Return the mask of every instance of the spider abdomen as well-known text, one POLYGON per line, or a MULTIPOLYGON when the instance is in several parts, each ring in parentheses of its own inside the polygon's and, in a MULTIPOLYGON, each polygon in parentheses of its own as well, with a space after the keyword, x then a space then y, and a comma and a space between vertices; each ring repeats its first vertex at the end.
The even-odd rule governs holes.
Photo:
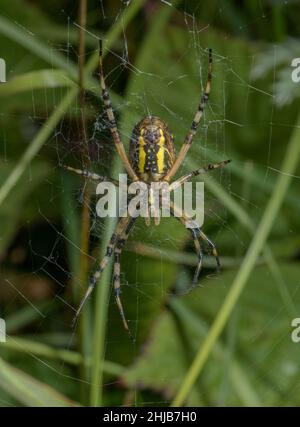
POLYGON ((158 181, 162 179, 165 174, 169 171, 175 160, 175 153, 173 137, 170 132, 167 126, 160 118, 151 116, 145 118, 138 123, 134 128, 130 142, 130 162, 135 172, 140 179, 146 182, 158 181))

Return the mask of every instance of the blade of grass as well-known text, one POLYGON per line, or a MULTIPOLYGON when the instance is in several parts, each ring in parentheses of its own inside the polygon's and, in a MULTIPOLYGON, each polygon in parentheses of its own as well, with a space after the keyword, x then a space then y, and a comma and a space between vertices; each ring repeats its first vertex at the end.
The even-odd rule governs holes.
MULTIPOLYGON (((246 370, 242 368, 242 366, 233 356, 227 366, 227 374, 239 398, 245 406, 260 406, 260 400, 247 375, 246 370)), ((182 320, 183 324, 187 324, 194 332, 198 338, 192 343, 202 340, 207 334, 207 328, 205 323, 203 322, 177 298, 172 298, 169 304, 171 308, 176 314, 182 320)), ((214 348, 213 354, 218 359, 218 363, 226 363, 227 355, 226 348, 224 347, 218 342, 214 348)))
MULTIPOLYGON (((72 105, 78 93, 79 89, 78 87, 72 89, 67 93, 46 122, 39 131, 23 155, 18 162, 15 168, 0 188, 0 207, 10 192, 21 177, 32 160, 37 154, 49 137, 54 131, 61 119, 72 105)), ((109 31, 106 37, 106 46, 110 47, 124 30, 128 24, 134 17, 140 8, 143 2, 140 0, 135 1, 137 2, 132 3, 125 9, 124 13, 109 31)), ((88 76, 96 67, 98 63, 98 50, 89 60, 85 69, 85 75, 88 76)), ((0 29, 2 24, 2 20, 0 20, 0 29)), ((103 52, 105 57, 107 51, 103 52)), ((77 67, 76 69, 76 77, 77 75, 77 67)))
MULTIPOLYGON (((220 184, 210 177, 207 180, 204 176, 205 183, 213 194, 219 198, 222 202, 228 209, 252 235, 256 230, 255 224, 244 208, 235 201, 224 189, 220 184)), ((267 263, 270 271, 281 295, 286 308, 289 314, 293 316, 296 312, 296 308, 285 284, 281 274, 277 263, 268 245, 265 245, 263 252, 265 262, 267 263)))
MULTIPOLYGON (((47 40, 51 40, 52 42, 67 43, 74 45, 78 44, 78 32, 76 27, 74 28, 70 26, 62 25, 57 25, 52 22, 51 27, 43 25, 37 24, 35 27, 31 28, 31 31, 47 40)), ((95 44, 95 38, 101 38, 105 35, 101 32, 97 31, 93 28, 92 34, 86 33, 86 46, 94 50, 95 44)), ((92 13, 95 14, 94 10, 92 13)))
MULTIPOLYGON (((65 235, 67 236, 66 243, 68 259, 68 266, 72 272, 76 272, 79 264, 79 254, 80 236, 78 235, 78 231, 80 228, 80 218, 77 212, 78 205, 73 195, 73 191, 74 187, 73 182, 73 177, 69 173, 62 171, 63 181, 63 190, 61 193, 61 209, 65 235)), ((77 301, 79 297, 79 290, 77 286, 72 286, 73 301, 77 301)))
MULTIPOLYGON (((111 274, 111 267, 105 270, 98 284, 98 288, 96 294, 94 341, 93 352, 92 375, 92 380, 90 396, 90 402, 91 406, 103 406, 103 365, 105 349, 105 336, 108 302, 110 278, 111 274)), ((148 32, 146 42, 143 43, 143 50, 139 55, 145 55, 147 48, 147 41, 149 42, 153 39, 153 35, 158 33, 164 26, 168 20, 174 9, 170 7, 169 8, 163 7, 158 13, 151 24, 151 30, 148 32)), ((106 226, 100 253, 103 255, 114 227, 115 221, 112 219, 108 219, 105 223, 106 226)), ((120 162, 118 157, 114 162, 114 176, 117 176, 120 171, 120 162)), ((121 119, 126 123, 128 117, 125 117, 129 114, 128 110, 121 119)), ((127 86, 126 91, 127 95, 131 91, 130 80, 127 86)), ((134 3, 130 3, 141 6, 145 1, 137 1, 134 3)))
MULTIPOLYGON (((230 376, 232 365, 236 351, 236 342, 239 312, 234 311, 227 324, 225 333, 226 335, 224 345, 223 370, 223 374, 222 383, 220 384, 217 403, 217 406, 227 406, 228 402, 227 401, 230 394, 230 376)), ((241 205, 244 209, 246 200, 250 200, 251 184, 249 180, 253 169, 253 163, 248 161, 245 165, 245 171, 241 193, 241 205)), ((251 399, 251 393, 249 394, 250 399, 246 398, 243 402, 245 406, 259 406, 259 401, 257 398, 256 402, 251 399)), ((243 252, 242 247, 237 247, 235 253, 237 257, 242 256, 243 252)), ((242 224, 238 224, 238 234, 242 234, 244 230, 242 224)), ((241 381, 242 387, 238 387, 239 389, 238 396, 242 395, 244 388, 243 383, 245 382, 241 381)), ((237 385, 239 385, 239 376, 237 376, 237 385)))
MULTIPOLYGON (((13 352, 17 351, 33 356, 43 357, 47 359, 60 360, 71 365, 78 366, 82 363, 82 355, 78 352, 57 348, 36 341, 30 340, 26 338, 14 337, 8 337, 5 343, 0 345, 0 349, 2 349, 6 352, 13 352)), ((124 371, 123 367, 115 363, 108 361, 104 361, 104 369, 105 373, 116 376, 121 376, 124 371)), ((89 357, 86 362, 88 366, 91 366, 91 357, 89 357)))
MULTIPOLYGON (((111 264, 109 264, 103 273, 97 285, 95 303, 95 311, 93 341, 92 364, 90 398, 90 406, 102 406, 103 394, 103 378, 105 354, 106 325, 109 301, 109 295, 111 272, 111 264)), ((99 260, 105 255, 105 249, 113 232, 116 223, 116 219, 110 218, 105 221, 105 229, 99 254, 99 260)), ((115 157, 112 170, 116 173, 121 172, 121 163, 118 157, 115 157)))
POLYGON ((73 402, 68 398, 55 390, 51 387, 42 383, 26 373, 20 370, 15 368, 0 358, 0 387, 20 402, 28 406, 51 407, 66 407, 79 406, 78 402, 73 402))
MULTIPOLYGON (((0 15, 0 33, 14 41, 28 50, 37 57, 49 63, 53 67, 57 67, 65 78, 72 78, 73 82, 78 83, 78 69, 77 65, 64 55, 62 54, 56 49, 49 47, 47 43, 38 39, 4 17, 0 15), (63 74, 61 70, 65 70, 68 74, 63 74)), ((97 80, 92 77, 88 72, 85 77, 85 86, 94 92, 97 87, 97 80)), ((112 36, 117 37, 119 33, 117 24, 117 31, 112 36)), ((94 40, 94 47, 97 43, 97 38, 95 35, 94 40)), ((124 16, 124 23, 126 20, 126 16, 124 16)), ((124 14, 129 14, 126 10, 124 14)), ((111 30, 112 34, 115 30, 111 30)), ((5 89, 3 89, 4 93, 5 89)))
POLYGON ((241 266, 220 310, 215 319, 204 342, 199 349, 192 363, 180 388, 171 405, 174 406, 179 406, 183 404, 186 397, 201 373, 211 351, 223 330, 237 302, 239 297, 245 286, 258 257, 264 246, 285 196, 298 162, 300 147, 299 141, 300 135, 300 116, 297 123, 288 145, 282 165, 281 170, 282 174, 278 177, 277 181, 258 227, 241 266))
MULTIPOLYGON (((217 181, 210 176, 204 176, 203 177, 205 184, 209 189, 227 208, 251 234, 255 233, 256 225, 245 209, 227 192, 224 189, 217 181)), ((265 262, 266 262, 277 286, 286 308, 290 315, 294 315, 296 312, 296 308, 280 273, 280 269, 268 245, 265 245, 263 253, 265 262)), ((190 168, 194 169, 197 167, 195 162, 189 159, 187 161, 190 168)), ((248 184, 253 184, 251 177, 254 173, 247 176, 248 184)), ((231 162, 230 168, 231 166, 234 162, 231 162)))
POLYGON ((16 76, 12 78, 4 85, 0 85, 0 96, 11 96, 21 92, 28 91, 35 89, 53 88, 60 87, 73 87, 77 85, 71 80, 65 72, 60 70, 42 69, 43 70, 34 71, 26 73, 16 76))
POLYGON ((0 206, 14 187, 19 180, 30 163, 37 154, 54 130, 63 116, 65 114, 75 98, 77 94, 77 88, 72 88, 57 107, 45 124, 41 128, 31 143, 17 163, 15 167, 11 173, 3 184, 0 189, 0 206))
MULTIPOLYGON (((275 177, 269 175, 267 180, 265 180, 265 171, 263 171, 255 164, 253 173, 249 177, 249 183, 255 185, 257 190, 264 192, 266 194, 271 194, 275 183, 275 177)), ((230 164, 230 169, 232 174, 243 180, 244 176, 244 161, 236 151, 233 151, 231 157, 235 161, 230 164)), ((217 162, 223 160, 220 155, 215 153, 213 150, 206 147, 204 148, 200 146, 195 153, 199 152, 199 156, 208 156, 211 162, 217 162)), ((294 208, 300 210, 300 201, 298 195, 292 190, 286 197, 286 203, 287 203, 294 208)), ((196 169, 198 166, 196 164, 196 169)))
MULTIPOLYGON (((86 26, 87 0, 80 0, 79 7, 79 72, 78 76, 79 88, 79 100, 80 110, 79 129, 82 148, 84 169, 90 170, 89 151, 86 129, 85 104, 84 72, 85 64, 85 34, 86 26)), ((89 246, 90 213, 89 209, 91 198, 91 190, 90 183, 86 180, 83 189, 83 200, 81 213, 80 234, 80 244, 79 267, 74 271, 78 270, 79 284, 79 298, 75 301, 78 306, 82 297, 83 298, 87 288, 89 263, 88 256, 89 246)), ((80 374, 82 381, 80 386, 81 394, 81 404, 87 404, 87 397, 89 374, 89 368, 86 363, 86 361, 91 352, 91 343, 89 335, 91 328, 91 322, 89 305, 88 303, 86 309, 79 318, 78 337, 79 349, 82 355, 82 362, 80 366, 80 374)), ((76 286, 74 280, 72 287, 76 286)))
POLYGON ((23 307, 18 309, 18 310, 11 314, 5 319, 6 323, 6 330, 7 334, 8 334, 19 329, 24 328, 34 322, 40 320, 41 316, 40 312, 43 312, 47 310, 47 314, 49 314, 49 310, 54 306, 50 304, 50 300, 45 300, 47 301, 35 302, 34 309, 31 305, 27 305, 23 307))
MULTIPOLYGON (((124 251, 130 251, 135 253, 139 255, 170 262, 189 266, 197 266, 198 262, 198 258, 194 253, 190 253, 176 250, 168 249, 135 241, 131 241, 126 244, 124 251)), ((243 258, 241 257, 221 257, 220 259, 222 267, 229 268, 234 268, 239 266, 243 258)), ((203 261, 203 266, 207 268, 215 268, 216 262, 214 256, 206 256, 203 261)), ((258 259, 257 265, 265 264, 265 258, 258 259)))
MULTIPOLYGON (((256 226, 250 215, 247 212, 241 204, 237 203, 235 199, 223 188, 223 186, 210 176, 203 175, 202 179, 204 180, 205 184, 214 195, 218 198, 246 229, 252 234, 256 231, 256 226)), ((267 264, 277 286, 279 292, 282 298, 288 313, 293 317, 296 313, 296 308, 285 284, 277 263, 268 245, 265 245, 263 253, 264 260, 267 264)), ((196 162, 190 159, 186 160, 190 170, 196 169, 198 167, 196 162)), ((252 174, 248 174, 247 179, 249 185, 257 182, 251 178, 257 174, 254 170, 252 174)), ((230 165, 230 171, 234 165, 234 161, 230 165)), ((245 175, 245 170, 240 177, 243 178, 245 175)), ((239 171, 239 166, 236 170, 239 171)))
POLYGON ((77 81, 78 71, 77 66, 73 63, 68 60, 65 56, 56 49, 50 47, 44 42, 38 39, 22 28, 9 20, 3 16, 0 15, 0 33, 14 41, 19 45, 27 49, 35 55, 40 58, 47 62, 51 63, 51 65, 65 70, 77 81))

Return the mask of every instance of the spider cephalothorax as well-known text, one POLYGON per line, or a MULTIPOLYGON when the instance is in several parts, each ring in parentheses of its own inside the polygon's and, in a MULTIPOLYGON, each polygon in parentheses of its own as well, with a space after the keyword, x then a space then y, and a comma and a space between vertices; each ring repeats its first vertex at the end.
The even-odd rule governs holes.
MULTIPOLYGON (((105 83, 102 66, 102 45, 100 42, 99 70, 103 101, 108 121, 108 125, 116 148, 131 181, 143 181, 149 188, 152 182, 164 181, 170 184, 168 188, 169 193, 173 191, 184 183, 196 176, 226 165, 230 160, 223 161, 200 168, 180 177, 177 180, 170 182, 182 163, 191 145, 208 100, 211 86, 212 70, 212 51, 209 49, 209 62, 207 82, 197 110, 177 157, 175 157, 174 141, 173 137, 164 121, 157 117, 153 116, 146 117, 137 124, 133 131, 130 143, 130 157, 128 158, 119 134, 110 99, 105 83)), ((112 255, 115 256, 113 277, 116 300, 125 328, 130 332, 124 313, 120 297, 120 255, 131 230, 137 218, 136 214, 132 215, 128 215, 120 218, 107 248, 105 256, 97 266, 96 270, 91 276, 88 289, 76 313, 76 319, 112 255)), ((194 221, 195 226, 191 228, 187 225, 192 220, 184 212, 178 215, 178 208, 175 203, 170 201, 170 214, 188 228, 191 233, 198 258, 198 263, 194 275, 193 284, 197 283, 202 264, 203 253, 201 241, 206 241, 216 259, 218 270, 221 264, 214 244, 194 221)), ((118 185, 117 181, 112 178, 108 178, 86 170, 75 169, 69 166, 64 166, 69 170, 97 182, 108 180, 118 185)), ((159 212, 154 211, 155 224, 159 225, 159 212)), ((146 222, 149 226, 150 221, 146 222)))
POLYGON ((134 128, 130 142, 130 148, 129 152, 130 156, 130 161, 133 168, 139 179, 147 183, 155 181, 160 181, 170 169, 174 162, 175 157, 175 153, 173 137, 164 121, 157 117, 153 116, 149 116, 140 121, 134 128))

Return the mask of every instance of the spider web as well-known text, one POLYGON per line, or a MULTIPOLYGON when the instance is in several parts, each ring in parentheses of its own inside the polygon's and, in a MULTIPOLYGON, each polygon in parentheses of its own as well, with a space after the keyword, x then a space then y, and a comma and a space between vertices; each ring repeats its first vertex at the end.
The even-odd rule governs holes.
MULTIPOLYGON (((259 170, 265 183, 274 175, 274 168, 280 173, 280 163, 274 165, 272 158, 274 137, 280 124, 276 117, 270 89, 252 80, 250 72, 258 58, 256 51, 246 48, 242 41, 234 41, 234 51, 230 49, 226 34, 219 34, 211 28, 210 23, 201 25, 185 4, 184 10, 178 8, 176 17, 164 34, 166 42, 154 50, 156 57, 144 62, 130 41, 128 29, 124 29, 117 46, 110 49, 105 60, 105 72, 107 85, 112 97, 121 137, 126 149, 136 117, 140 119, 147 114, 159 115, 168 123, 175 135, 177 152, 189 127, 200 98, 199 88, 193 83, 200 81, 202 91, 207 73, 207 50, 210 40, 215 44, 212 95, 193 145, 178 175, 204 165, 211 161, 227 159, 233 153, 237 153, 237 140, 243 136, 239 143, 246 146, 234 160, 240 169, 245 166, 245 175, 256 165, 239 159, 251 158, 251 143, 258 127, 264 127, 262 135, 267 137, 268 144, 264 146, 259 170), (267 106, 269 115, 259 122, 259 112, 253 112, 253 97, 258 95, 263 105, 267 106), (179 74, 169 67, 163 68, 164 54, 179 74), (244 94, 239 106, 232 108, 232 102, 236 102, 239 93, 244 94), (184 39, 174 37, 178 30, 184 39), (129 92, 121 93, 127 85, 129 92), (143 66, 136 65, 139 59, 143 66), (249 72, 241 71, 245 66, 249 72)), ((70 268, 79 260, 80 211, 83 205, 83 182, 59 170, 62 163, 83 168, 82 147, 78 130, 81 111, 78 99, 36 158, 54 164, 53 173, 45 180, 49 210, 45 209, 44 196, 36 198, 34 223, 28 223, 11 247, 8 259, 18 258, 22 247, 28 247, 19 273, 11 279, 10 275, 2 277, 7 286, 16 290, 24 304, 33 308, 37 314, 34 329, 29 328, 29 337, 38 341, 50 336, 57 346, 61 341, 68 350, 76 349, 76 328, 71 328, 71 319, 76 309, 71 297, 71 285, 81 287, 79 275, 70 268), (48 301, 45 307, 27 296, 27 290, 19 289, 17 284, 28 275, 41 283, 48 301), (55 214, 57 205, 61 206, 62 214, 60 218, 55 214)), ((146 228, 143 221, 138 221, 121 258, 123 306, 130 312, 129 322, 134 333, 144 342, 163 312, 162 303, 173 293, 180 295, 188 293, 196 259, 189 234, 178 230, 179 224, 170 221, 169 226, 164 220, 159 230, 153 226, 146 228), (161 304, 153 313, 149 313, 154 304, 161 304), (151 279, 145 278, 143 271, 151 273, 151 279), (176 253, 180 256, 170 263, 176 253)), ((224 269, 237 268, 249 241, 247 234, 232 221, 232 216, 222 198, 217 196, 220 187, 246 210, 252 209, 258 218, 263 210, 260 204, 265 195, 253 199, 249 189, 234 185, 231 173, 229 169, 215 172, 213 184, 205 186, 205 219, 204 228, 223 254, 220 244, 224 243, 225 253, 222 257, 224 269), (230 255, 230 249, 237 255, 236 260, 230 255)), ((89 92, 86 97, 85 116, 89 147, 90 169, 98 173, 109 176, 119 169, 115 160, 116 152, 99 99, 89 92)), ((106 337, 106 358, 114 357, 121 362, 116 355, 117 349, 127 346, 124 363, 132 363, 141 351, 141 346, 130 343, 115 307, 112 289, 108 320, 108 333, 106 337)), ((23 115, 24 122, 31 125, 29 134, 51 114, 50 105, 58 105, 64 94, 64 90, 44 91, 44 114, 41 119, 39 108, 40 97, 32 90, 32 109, 23 115)), ((203 305, 203 291, 212 286, 227 290, 229 282, 215 276, 214 258, 208 253, 205 257, 204 267, 197 289, 192 291, 195 305, 203 305)), ((99 249, 108 223, 98 219, 95 212, 94 188, 89 210, 91 215, 90 234, 90 268, 98 260, 99 249)), ((70 388, 82 381, 65 363, 46 362, 43 358, 28 352, 42 369, 46 367, 57 374, 56 378, 70 383, 70 388)), ((78 62, 77 46, 69 38, 67 43, 51 45, 54 51, 63 52, 70 62, 78 62)), ((141 403, 146 406, 168 404, 170 399, 151 398, 150 392, 141 403)), ((78 24, 63 9, 60 18, 68 29, 77 28, 78 24)), ((270 329, 285 308, 282 300, 276 308, 276 313, 264 327, 270 329)), ((102 1, 98 7, 102 22, 113 25, 102 1)), ((265 349, 258 364, 266 359, 277 350, 276 346, 265 349)), ((125 2, 112 20, 117 24, 124 9, 131 2, 125 2)), ((257 12, 257 21, 266 19, 263 5, 257 12)), ((258 371, 252 382, 257 383, 267 373, 258 371)), ((119 382, 109 380, 104 386, 107 391, 119 382)), ((276 46, 274 52, 274 67, 272 81, 276 81, 276 46)), ((171 2, 161 0, 162 7, 175 9, 171 2)), ((29 182, 33 179, 30 170, 22 179, 29 182)), ((295 367, 292 362, 284 367, 294 373, 295 367)), ((225 12, 221 7, 216 13, 220 20, 225 12)), ((210 395, 203 393, 201 402, 209 401, 210 395)), ((98 34, 89 29, 88 34, 97 40, 98 34)), ((245 365, 248 369, 254 363, 246 359, 245 365)), ((36 35, 31 28, 24 27, 24 31, 36 35)), ((291 121, 281 125, 294 128, 291 121)), ((228 386, 225 377, 220 388, 228 386)), ((87 48, 88 56, 93 50, 90 44, 87 48)), ((281 331, 278 344, 286 331, 281 331)), ((151 16, 151 2, 147 13, 151 16)), ((122 398, 115 404, 122 405, 122 398)), ((3 126, 4 143, 6 130, 3 126)), ((2 405, 8 404, 3 398, 2 405)), ((252 21, 247 24, 251 28, 252 21)))

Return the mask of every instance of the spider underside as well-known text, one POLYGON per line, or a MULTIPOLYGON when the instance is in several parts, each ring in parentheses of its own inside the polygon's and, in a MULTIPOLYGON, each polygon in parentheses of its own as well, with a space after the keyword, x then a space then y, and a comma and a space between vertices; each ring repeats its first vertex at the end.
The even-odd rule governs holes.
MULTIPOLYGON (((112 138, 130 180, 135 181, 141 181, 150 186, 151 182, 170 182, 169 191, 173 191, 185 182, 200 174, 222 167, 227 164, 228 160, 206 166, 193 171, 172 182, 171 180, 181 165, 191 145, 210 94, 212 74, 212 49, 209 50, 208 75, 206 86, 190 128, 177 157, 175 154, 174 139, 167 126, 159 117, 151 116, 145 117, 134 127, 130 142, 129 159, 120 138, 108 91, 105 83, 102 64, 102 45, 100 41, 99 60, 99 71, 102 96, 112 138)), ((105 255, 90 278, 89 285, 76 313, 75 321, 77 319, 87 299, 90 295, 112 255, 114 254, 114 267, 113 280, 116 300, 124 326, 131 336, 120 297, 121 284, 120 279, 120 258, 122 250, 135 223, 137 216, 129 216, 120 218, 108 244, 105 255)), ((203 240, 207 242, 216 260, 218 271, 221 266, 216 248, 212 241, 206 236, 200 227, 188 228, 191 233, 198 259, 198 263, 194 275, 193 284, 197 284, 202 264, 203 255, 200 241, 203 240)), ((77 169, 69 166, 63 166, 68 170, 94 181, 102 181, 110 179, 89 171, 77 169)), ((170 200, 171 214, 185 226, 190 219, 187 215, 176 216, 177 206, 170 200)), ((159 211, 154 216, 155 225, 159 225, 159 211)), ((150 215, 146 220, 146 225, 150 224, 150 215)), ((117 180, 111 179, 114 184, 117 180)))

